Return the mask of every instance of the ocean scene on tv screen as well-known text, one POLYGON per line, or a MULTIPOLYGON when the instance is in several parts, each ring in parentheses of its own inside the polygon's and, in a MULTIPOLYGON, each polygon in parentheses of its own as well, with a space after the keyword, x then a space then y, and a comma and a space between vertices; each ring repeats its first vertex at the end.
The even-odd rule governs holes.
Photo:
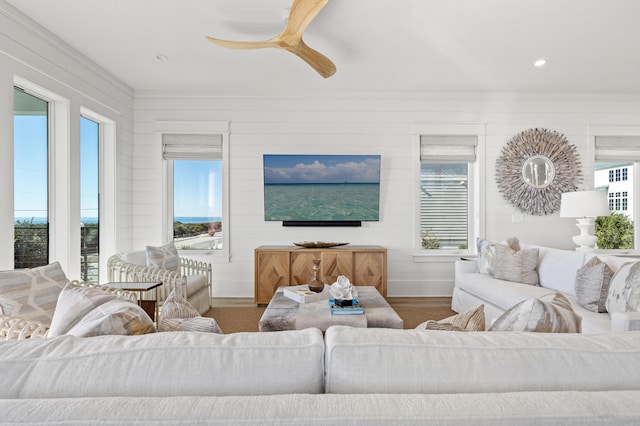
POLYGON ((264 156, 264 190, 265 220, 270 221, 337 221, 346 220, 375 221, 379 220, 380 155, 268 155, 264 156))

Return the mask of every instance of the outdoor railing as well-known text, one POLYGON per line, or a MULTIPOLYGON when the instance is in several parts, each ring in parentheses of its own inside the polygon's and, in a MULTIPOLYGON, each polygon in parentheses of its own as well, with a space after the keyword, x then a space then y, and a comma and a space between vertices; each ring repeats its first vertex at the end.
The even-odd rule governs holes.
MULTIPOLYGON (((14 268, 19 269, 32 268, 45 265, 49 263, 49 229, 48 224, 37 224, 20 222, 14 226, 14 268)), ((99 224, 87 224, 81 227, 81 279, 86 282, 98 283, 99 279, 98 271, 99 261, 99 224)))

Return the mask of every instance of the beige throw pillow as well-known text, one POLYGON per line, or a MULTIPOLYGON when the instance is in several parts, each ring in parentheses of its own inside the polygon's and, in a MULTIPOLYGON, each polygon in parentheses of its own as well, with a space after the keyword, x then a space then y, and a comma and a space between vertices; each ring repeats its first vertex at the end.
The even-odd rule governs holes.
POLYGON ((146 247, 147 261, 147 266, 154 268, 165 269, 178 272, 180 271, 180 261, 177 249, 173 241, 172 241, 160 247, 149 246, 146 247))
POLYGON ((594 257, 577 270, 576 274, 575 289, 576 296, 581 306, 590 311, 599 313, 603 313, 607 312, 605 305, 613 272, 609 266, 597 257, 594 257))
POLYGON ((640 312, 640 262, 630 262, 622 265, 616 272, 611 280, 606 301, 606 308, 609 313, 618 312, 640 312))
POLYGON ((164 319, 183 318, 191 318, 200 316, 200 315, 196 308, 187 301, 182 294, 182 292, 176 292, 176 289, 173 289, 163 303, 160 315, 160 320, 164 319))
POLYGON ((560 293, 556 293, 537 298, 529 299, 519 303, 507 311, 496 320, 490 328, 490 331, 517 331, 540 332, 571 333, 577 333, 581 332, 581 317, 574 312, 569 301, 560 293))
POLYGON ((520 250, 520 245, 517 237, 512 237, 507 239, 504 243, 496 243, 480 238, 477 239, 477 247, 478 257, 477 264, 478 272, 483 274, 492 275, 496 256, 495 251, 495 246, 498 244, 506 245, 513 250, 518 251, 520 250))
POLYGON ((537 265, 539 248, 526 249, 518 251, 512 249, 506 246, 496 245, 496 258, 493 270, 493 276, 499 279, 538 286, 539 280, 538 274, 536 269, 537 265))
POLYGON ((476 308, 438 321, 430 320, 422 323, 416 327, 416 329, 425 330, 439 330, 462 331, 485 331, 485 324, 484 305, 481 305, 476 308))
POLYGON ((47 265, 30 269, 4 271, 0 272, 0 310, 3 315, 9 315, 32 321, 38 321, 47 324, 51 322, 59 294, 69 281, 66 276, 59 262, 54 262, 47 265))
POLYGON ((66 334, 81 337, 86 337, 102 335, 135 335, 155 332, 155 327, 152 320, 141 307, 131 301, 121 299, 116 295, 104 291, 95 287, 88 287, 69 283, 65 287, 60 294, 47 337, 53 337, 66 334))

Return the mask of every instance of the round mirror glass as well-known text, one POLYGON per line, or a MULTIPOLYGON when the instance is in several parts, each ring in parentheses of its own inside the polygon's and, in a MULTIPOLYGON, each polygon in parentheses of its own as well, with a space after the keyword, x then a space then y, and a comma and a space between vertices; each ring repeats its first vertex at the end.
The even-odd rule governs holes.
POLYGON ((555 167, 549 158, 541 155, 535 155, 526 160, 523 165, 522 172, 522 177, 525 183, 535 188, 545 188, 553 182, 555 175, 555 167))

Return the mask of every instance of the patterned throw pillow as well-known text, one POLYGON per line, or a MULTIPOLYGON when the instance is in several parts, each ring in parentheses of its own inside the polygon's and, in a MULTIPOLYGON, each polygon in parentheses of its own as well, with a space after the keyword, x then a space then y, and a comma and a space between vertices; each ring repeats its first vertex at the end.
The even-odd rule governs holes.
POLYGON ((606 308, 609 313, 618 312, 640 312, 640 262, 630 262, 622 265, 616 272, 611 280, 606 301, 606 308))
POLYGON ((536 269, 537 265, 539 249, 535 248, 517 251, 505 246, 500 245, 496 245, 496 258, 493 270, 493 276, 499 279, 521 283, 533 285, 537 286, 539 282, 538 274, 536 269))
POLYGON ((118 295, 111 294, 95 287, 88 287, 69 283, 60 294, 51 324, 48 337, 53 337, 66 334, 81 337, 86 337, 102 335, 135 335, 155 332, 155 327, 151 318, 136 304, 128 300, 121 300, 118 295))
POLYGON ((38 321, 47 324, 51 322, 59 295, 65 285, 69 282, 59 262, 54 262, 48 265, 29 269, 4 271, 0 272, 0 310, 5 315, 15 316, 30 321, 38 321))
POLYGON ((159 247, 149 246, 146 247, 147 259, 147 266, 154 268, 165 269, 178 272, 180 271, 180 261, 177 249, 173 241, 159 247))
POLYGON ((163 332, 180 331, 187 331, 204 332, 224 334, 215 320, 215 319, 207 317, 195 317, 191 318, 161 318, 158 325, 158 330, 163 332))
POLYGON ((560 293, 556 293, 537 298, 529 299, 519 303, 507 311, 497 319, 490 328, 490 331, 517 331, 540 332, 569 333, 581 333, 581 317, 574 312, 569 301, 560 293))
POLYGON ((496 243, 480 238, 477 239, 477 246, 478 258, 477 262, 478 272, 483 274, 492 275, 493 273, 493 268, 495 261, 495 246, 498 244, 505 244, 513 250, 518 251, 520 250, 520 245, 517 237, 508 238, 505 243, 496 243))
POLYGON ((181 292, 176 293, 176 289, 173 289, 163 303, 160 315, 160 319, 179 318, 191 318, 200 316, 198 310, 185 299, 181 292))
POLYGON ((481 305, 476 308, 438 321, 430 320, 422 323, 415 328, 419 330, 438 330, 461 331, 484 331, 485 329, 484 305, 481 305))
POLYGON ((591 311, 599 313, 603 313, 607 312, 605 305, 613 272, 609 266, 597 257, 593 257, 578 270, 576 274, 575 289, 577 299, 581 306, 591 311))

